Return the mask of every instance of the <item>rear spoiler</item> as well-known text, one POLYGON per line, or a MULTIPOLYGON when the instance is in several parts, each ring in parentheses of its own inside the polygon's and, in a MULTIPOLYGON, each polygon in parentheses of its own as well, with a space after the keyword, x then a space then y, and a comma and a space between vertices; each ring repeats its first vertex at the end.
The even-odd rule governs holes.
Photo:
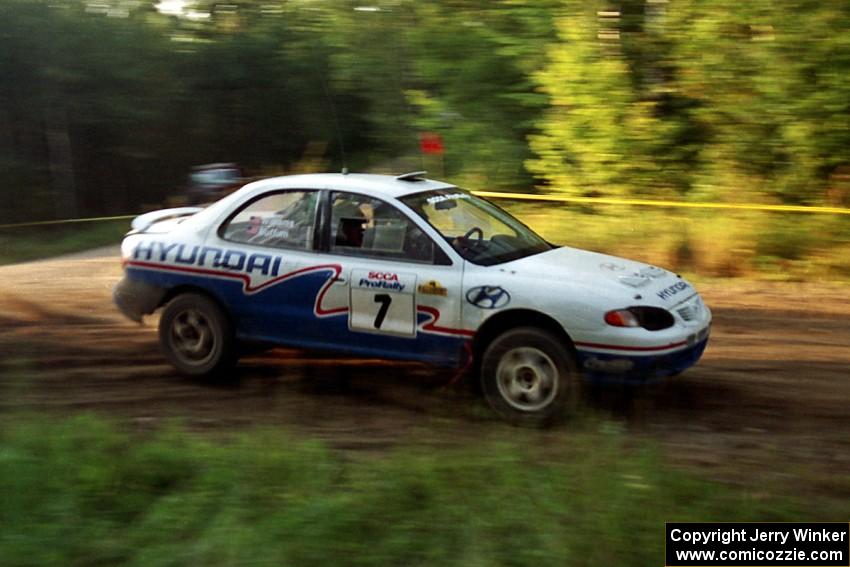
POLYGON ((131 223, 132 230, 138 232, 143 232, 155 223, 165 220, 188 216, 192 216, 204 209, 200 207, 179 207, 154 211, 137 216, 131 223))

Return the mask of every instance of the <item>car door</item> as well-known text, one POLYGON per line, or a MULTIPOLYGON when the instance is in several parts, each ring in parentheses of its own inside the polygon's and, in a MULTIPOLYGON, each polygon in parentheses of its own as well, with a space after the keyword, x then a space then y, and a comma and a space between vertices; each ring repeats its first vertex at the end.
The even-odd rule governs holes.
POLYGON ((344 350, 362 355, 417 360, 449 366, 461 365, 467 357, 467 343, 472 333, 460 328, 461 292, 463 264, 450 258, 442 247, 428 234, 429 228, 391 203, 368 195, 341 191, 331 191, 326 202, 324 247, 329 263, 339 265, 340 271, 323 297, 322 308, 327 313, 323 327, 328 330, 328 339, 344 350))
POLYGON ((240 338, 298 346, 310 346, 322 340, 323 332, 316 324, 316 299, 338 273, 338 267, 327 263, 316 251, 317 219, 320 190, 304 189, 281 189, 266 192, 249 200, 236 209, 207 241, 207 249, 223 251, 223 257, 237 257, 226 267, 234 269, 238 260, 238 271, 218 286, 218 293, 233 315, 240 338))

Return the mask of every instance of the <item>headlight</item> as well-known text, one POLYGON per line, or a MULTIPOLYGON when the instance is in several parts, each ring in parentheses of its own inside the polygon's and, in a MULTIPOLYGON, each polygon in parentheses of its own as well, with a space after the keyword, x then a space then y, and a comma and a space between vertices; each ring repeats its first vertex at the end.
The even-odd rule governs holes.
POLYGON ((623 309, 609 311, 605 314, 604 319, 607 324, 620 327, 640 327, 652 331, 662 330, 671 327, 674 323, 674 319, 671 313, 665 309, 654 307, 637 306, 623 309))

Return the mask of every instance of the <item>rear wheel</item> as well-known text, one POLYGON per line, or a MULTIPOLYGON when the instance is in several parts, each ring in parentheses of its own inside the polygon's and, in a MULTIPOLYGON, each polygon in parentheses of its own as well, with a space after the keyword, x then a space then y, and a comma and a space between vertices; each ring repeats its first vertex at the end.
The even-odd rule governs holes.
POLYGON ((506 331, 490 343, 483 355, 481 369, 481 384, 485 397, 492 408, 501 416, 511 422, 519 425, 540 426, 548 425, 565 416, 568 411, 576 406, 579 399, 580 377, 573 357, 555 336, 541 329, 533 327, 523 327, 506 331))
POLYGON ((183 374, 199 377, 216 376, 231 368, 236 362, 236 351, 232 325, 223 310, 212 299, 197 293, 186 293, 176 297, 167 304, 160 319, 159 328, 160 343, 167 359, 183 374))

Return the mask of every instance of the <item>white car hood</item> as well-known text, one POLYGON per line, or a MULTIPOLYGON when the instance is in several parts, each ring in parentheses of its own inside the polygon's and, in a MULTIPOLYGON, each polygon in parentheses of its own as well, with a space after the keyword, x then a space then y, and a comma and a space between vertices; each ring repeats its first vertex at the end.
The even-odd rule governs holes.
POLYGON ((566 286, 582 287, 594 292, 620 296, 630 305, 650 305, 669 308, 694 295, 696 291, 687 281, 669 271, 643 263, 614 256, 567 247, 562 247, 500 265, 501 269, 537 280, 542 279, 559 282, 566 286))

